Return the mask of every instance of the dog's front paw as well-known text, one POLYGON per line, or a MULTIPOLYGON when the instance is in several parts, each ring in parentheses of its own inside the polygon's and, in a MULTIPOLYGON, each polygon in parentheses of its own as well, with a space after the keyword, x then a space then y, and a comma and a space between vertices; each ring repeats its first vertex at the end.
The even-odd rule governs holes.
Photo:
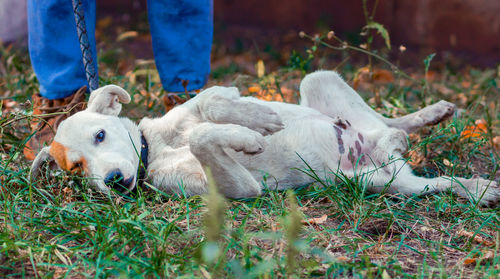
POLYGON ((284 125, 281 118, 275 111, 270 108, 266 106, 262 105, 256 103, 246 102, 242 110, 245 116, 245 120, 240 125, 247 127, 253 130, 258 132, 264 136, 272 134, 281 130, 284 128, 284 125))
POLYGON ((259 118, 253 126, 255 127, 251 128, 256 131, 265 136, 273 134, 283 129, 284 129, 284 125, 282 121, 280 116, 275 112, 273 110, 269 109, 269 111, 265 112, 262 113, 259 118))
MULTIPOLYGON (((459 179, 460 183, 466 188, 464 189, 460 189, 459 192, 462 196, 470 197, 477 201, 479 200, 479 204, 487 206, 492 206, 498 204, 500 200, 500 188, 497 182, 489 180, 484 179, 479 177, 475 177, 470 179, 459 179)), ((459 185, 454 187, 460 187, 459 185)))
POLYGON ((266 141, 264 137, 259 133, 255 131, 248 129, 244 127, 240 127, 241 131, 233 136, 230 140, 229 146, 237 152, 243 152, 246 154, 253 155, 258 154, 263 152, 266 146, 266 141))

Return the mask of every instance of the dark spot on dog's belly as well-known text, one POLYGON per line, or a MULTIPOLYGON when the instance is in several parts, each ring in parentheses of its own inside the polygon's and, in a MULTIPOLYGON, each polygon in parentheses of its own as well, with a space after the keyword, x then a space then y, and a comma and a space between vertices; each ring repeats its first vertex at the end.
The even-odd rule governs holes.
MULTIPOLYGON (((357 155, 359 159, 359 163, 364 164, 365 162, 365 156, 366 155, 362 154, 362 147, 360 143, 361 142, 355 141, 355 146, 357 153, 357 155)), ((359 133, 358 135, 360 135, 359 133)))
POLYGON ((359 142, 357 141, 355 141, 355 145, 358 157, 359 156, 361 155, 361 146, 359 142))
POLYGON ((347 129, 347 127, 345 123, 340 119, 339 119, 333 123, 336 125, 334 126, 342 128, 343 129, 347 129))
POLYGON ((354 155, 354 151, 352 147, 349 147, 348 159, 352 164, 353 165, 355 164, 356 160, 354 155))
POLYGON ((351 126, 352 126, 350 122, 346 119, 347 120, 345 120, 348 125, 351 126))
POLYGON ((337 126, 335 125, 333 126, 336 132, 338 137, 340 137, 342 134, 342 130, 337 126))
POLYGON ((335 125, 333 126, 336 132, 336 134, 338 146, 339 153, 342 154, 345 152, 345 149, 343 141, 341 135, 342 137, 342 130, 338 127, 335 125))
POLYGON ((341 138, 338 138, 339 152, 341 154, 343 154, 345 152, 345 148, 343 142, 341 138))
POLYGON ((363 142, 364 144, 364 138, 362 134, 360 133, 358 133, 358 137, 362 144, 363 142))

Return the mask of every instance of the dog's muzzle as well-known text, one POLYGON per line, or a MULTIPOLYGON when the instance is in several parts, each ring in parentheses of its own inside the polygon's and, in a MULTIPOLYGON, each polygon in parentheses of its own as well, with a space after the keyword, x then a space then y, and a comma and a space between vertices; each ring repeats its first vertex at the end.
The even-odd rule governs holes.
POLYGON ((126 179, 123 175, 120 170, 113 170, 108 174, 104 180, 104 182, 108 187, 117 191, 123 193, 129 190, 132 185, 130 184, 134 183, 134 178, 133 176, 129 178, 126 179))
MULTIPOLYGON (((104 180, 105 185, 111 189, 113 189, 121 193, 126 194, 133 190, 136 186, 131 184, 136 182, 134 176, 130 177, 126 179, 120 170, 116 169, 107 174, 104 180)), ((148 145, 145 137, 141 134, 141 161, 138 167, 138 183, 141 187, 147 175, 148 157, 148 145)))

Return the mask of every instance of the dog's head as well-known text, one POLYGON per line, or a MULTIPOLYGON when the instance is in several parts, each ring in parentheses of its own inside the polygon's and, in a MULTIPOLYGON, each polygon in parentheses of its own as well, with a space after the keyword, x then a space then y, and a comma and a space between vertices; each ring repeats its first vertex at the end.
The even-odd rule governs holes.
POLYGON ((122 107, 121 103, 130 103, 130 96, 125 90, 115 85, 108 85, 93 91, 90 96, 87 109, 77 113, 61 122, 51 145, 43 148, 36 157, 31 168, 31 176, 35 178, 44 160, 53 159, 61 169, 73 173, 79 173, 89 178, 90 182, 103 192, 109 192, 110 188, 115 188, 123 192, 131 190, 135 186, 137 169, 139 164, 140 142, 140 133, 134 123, 128 119, 118 117, 122 107))

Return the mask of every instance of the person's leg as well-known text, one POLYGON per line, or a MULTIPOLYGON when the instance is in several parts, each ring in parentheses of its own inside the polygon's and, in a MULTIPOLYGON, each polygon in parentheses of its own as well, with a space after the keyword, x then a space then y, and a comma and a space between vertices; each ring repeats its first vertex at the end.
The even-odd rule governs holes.
POLYGON ((188 82, 186 90, 195 90, 204 86, 210 71, 210 56, 213 32, 213 0, 148 0, 148 15, 152 38, 155 61, 164 89, 171 92, 184 92, 183 80, 188 82))
MULTIPOLYGON (((32 66, 40 84, 40 95, 48 99, 58 99, 70 96, 77 90, 83 86, 88 85, 82 61, 82 53, 80 49, 75 20, 73 12, 72 1, 66 0, 28 0, 28 38, 29 50, 32 66)), ((82 0, 83 9, 85 14, 85 20, 88 33, 88 38, 92 49, 94 64, 97 60, 96 58, 95 39, 95 1, 91 0, 82 0)), ((95 66, 97 70, 97 62, 95 66)))
MULTIPOLYGON (((50 143, 60 122, 76 112, 85 109, 85 95, 87 82, 82 59, 82 53, 80 48, 72 5, 72 1, 66 0, 28 0, 28 20, 29 50, 32 66, 40 84, 40 94, 32 95, 33 113, 34 117, 31 122, 32 134, 24 149, 24 154, 27 159, 33 160, 37 152, 45 145, 50 143)), ((94 64, 96 60, 95 39, 95 0, 82 0, 82 7, 84 11, 89 42, 92 50, 94 64)))

